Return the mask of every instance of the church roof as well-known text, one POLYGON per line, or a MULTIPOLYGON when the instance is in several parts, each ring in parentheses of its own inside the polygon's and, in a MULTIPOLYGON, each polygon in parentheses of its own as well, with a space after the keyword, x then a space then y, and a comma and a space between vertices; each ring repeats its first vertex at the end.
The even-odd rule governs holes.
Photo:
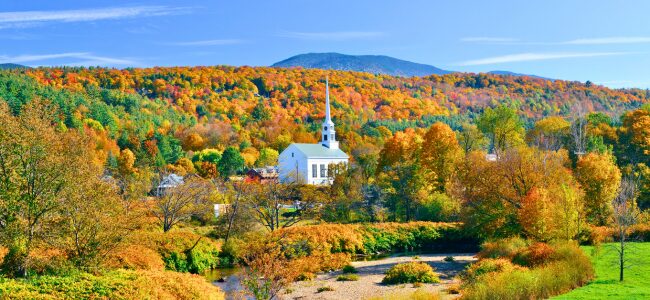
POLYGON ((346 153, 339 149, 331 149, 324 146, 320 144, 313 144, 295 143, 291 145, 296 147, 300 151, 308 157, 313 158, 347 158, 349 157, 346 153))

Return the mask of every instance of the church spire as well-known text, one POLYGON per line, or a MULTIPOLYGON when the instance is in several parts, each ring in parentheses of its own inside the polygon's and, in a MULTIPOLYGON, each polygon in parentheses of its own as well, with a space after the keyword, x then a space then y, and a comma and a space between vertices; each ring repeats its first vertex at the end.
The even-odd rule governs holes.
POLYGON ((331 119, 330 110, 329 89, 329 86, 328 77, 326 77, 326 122, 331 123, 332 123, 331 119))
POLYGON ((331 118, 330 108, 329 93, 329 81, 327 76, 326 78, 326 114, 325 119, 322 126, 322 139, 321 143, 322 145, 331 149, 338 149, 338 141, 336 141, 335 134, 334 124, 331 118))

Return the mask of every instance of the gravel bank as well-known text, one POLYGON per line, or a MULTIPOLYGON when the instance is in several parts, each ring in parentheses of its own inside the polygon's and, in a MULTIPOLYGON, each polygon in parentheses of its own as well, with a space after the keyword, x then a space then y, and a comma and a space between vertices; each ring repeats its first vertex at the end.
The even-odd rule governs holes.
POLYGON ((335 280, 341 271, 320 274, 312 281, 292 283, 282 294, 283 299, 358 299, 365 299, 373 297, 414 292, 418 289, 434 292, 440 291, 443 299, 454 299, 455 295, 448 295, 443 292, 450 284, 454 283, 454 276, 468 264, 476 260, 473 254, 420 254, 413 256, 397 256, 371 261, 361 261, 353 262, 352 265, 357 269, 360 279, 356 281, 340 282, 335 280), (411 261, 419 261, 429 263, 440 274, 441 283, 435 284, 424 284, 418 288, 414 288, 412 284, 392 285, 385 285, 381 284, 385 271, 396 264, 411 261), (319 287, 333 287, 333 291, 316 292, 319 287), (443 260, 448 256, 453 256, 455 261, 450 263, 443 260))

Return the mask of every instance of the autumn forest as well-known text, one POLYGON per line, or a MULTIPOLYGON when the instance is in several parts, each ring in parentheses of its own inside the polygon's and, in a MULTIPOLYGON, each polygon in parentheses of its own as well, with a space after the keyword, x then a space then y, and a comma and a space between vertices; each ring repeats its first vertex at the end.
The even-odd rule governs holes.
MULTIPOLYGON (((591 83, 507 75, 460 73, 419 77, 401 77, 357 72, 293 68, 215 66, 138 68, 60 67, 19 68, 0 71, 0 299, 56 298, 132 299, 148 297, 165 299, 219 299, 234 296, 204 278, 207 271, 235 267, 244 293, 257 299, 278 299, 301 293, 301 282, 321 283, 323 271, 338 272, 336 282, 364 281, 357 258, 402 253, 473 253, 473 261, 455 262, 453 256, 432 265, 418 260, 387 269, 382 285, 413 284, 413 295, 400 295, 397 299, 417 299, 417 293, 426 293, 426 299, 529 299, 548 298, 590 286, 597 269, 583 247, 615 246, 623 282, 627 241, 642 242, 650 238, 650 90, 640 89, 612 89, 591 83), (324 114, 325 77, 329 78, 333 117, 342 150, 350 155, 349 166, 333 166, 332 185, 316 186, 279 182, 261 183, 245 180, 248 169, 278 165, 278 156, 290 143, 318 143, 324 114), (171 173, 185 180, 171 191, 159 191, 171 173), (215 204, 228 208, 215 216, 215 204), (455 273, 441 273, 446 262, 455 273)), ((337 293, 323 286, 311 293, 337 293)))

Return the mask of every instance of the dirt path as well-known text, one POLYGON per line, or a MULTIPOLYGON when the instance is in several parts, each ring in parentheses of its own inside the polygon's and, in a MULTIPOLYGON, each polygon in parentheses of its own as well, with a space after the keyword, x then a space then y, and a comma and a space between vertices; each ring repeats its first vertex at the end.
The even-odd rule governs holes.
MULTIPOLYGON (((473 254, 421 254, 414 256, 406 256, 390 257, 379 260, 353 262, 352 265, 357 269, 360 279, 356 281, 340 282, 335 280, 341 271, 320 274, 312 281, 292 283, 282 295, 283 299, 363 299, 394 294, 408 294, 419 289, 432 292, 443 291, 452 283, 455 275, 464 268, 467 264, 476 260, 473 254), (418 288, 414 288, 412 284, 392 285, 385 285, 381 284, 385 271, 396 264, 411 261, 419 261, 429 263, 440 276, 441 283, 435 284, 425 284, 418 288), (331 287, 333 291, 316 292, 319 287, 331 287), (454 256, 454 262, 444 262, 445 256, 454 256)), ((443 299, 453 299, 455 296, 441 293, 443 299)))

